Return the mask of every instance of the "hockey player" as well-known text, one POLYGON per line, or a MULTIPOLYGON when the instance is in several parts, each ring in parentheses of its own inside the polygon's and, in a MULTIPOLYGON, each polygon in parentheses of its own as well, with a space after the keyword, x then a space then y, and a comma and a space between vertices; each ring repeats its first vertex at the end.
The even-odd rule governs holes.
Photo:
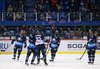
POLYGON ((97 40, 97 36, 94 35, 92 30, 89 30, 89 34, 87 39, 88 43, 87 42, 88 46, 87 49, 89 62, 87 63, 89 64, 93 64, 95 59, 96 46, 97 40))
POLYGON ((46 51, 45 47, 44 42, 45 41, 44 36, 41 32, 42 31, 38 30, 35 36, 36 38, 36 44, 37 56, 37 66, 40 62, 40 50, 42 53, 45 66, 46 65, 48 65, 48 63, 46 61, 46 51))
POLYGON ((51 58, 50 62, 53 62, 56 55, 56 53, 58 49, 60 42, 60 38, 58 34, 58 31, 54 32, 56 33, 51 37, 51 45, 50 43, 51 51, 51 58))
POLYGON ((29 36, 29 44, 27 54, 25 61, 25 64, 28 65, 29 65, 28 61, 29 57, 31 54, 32 52, 34 54, 32 60, 31 59, 31 64, 35 65, 34 62, 36 56, 36 52, 35 47, 36 47, 35 42, 36 41, 35 38, 35 33, 33 31, 29 36))
POLYGON ((16 41, 15 44, 14 49, 14 54, 12 59, 16 59, 16 53, 18 49, 18 55, 17 60, 19 60, 22 49, 23 45, 24 42, 24 47, 25 49, 27 45, 26 44, 26 38, 23 33, 25 32, 22 30, 21 30, 20 34, 17 34, 15 39, 12 40, 11 44, 15 43, 14 42, 15 41, 16 41))

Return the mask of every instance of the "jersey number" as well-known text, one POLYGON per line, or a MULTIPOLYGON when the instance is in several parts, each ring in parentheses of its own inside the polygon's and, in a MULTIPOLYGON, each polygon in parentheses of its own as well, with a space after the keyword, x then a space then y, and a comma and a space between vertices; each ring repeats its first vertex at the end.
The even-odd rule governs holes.
POLYGON ((41 37, 36 37, 36 40, 41 40, 41 37))

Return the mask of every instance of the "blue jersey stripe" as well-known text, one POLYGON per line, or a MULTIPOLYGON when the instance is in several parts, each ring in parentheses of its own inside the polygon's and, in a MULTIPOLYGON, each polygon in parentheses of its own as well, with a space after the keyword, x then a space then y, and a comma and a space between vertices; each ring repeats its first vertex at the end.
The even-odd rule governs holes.
POLYGON ((91 43, 93 44, 88 43, 88 48, 96 47, 96 43, 91 43))
POLYGON ((53 44, 52 42, 51 47, 54 48, 58 45, 57 44, 53 44))
POLYGON ((35 44, 31 43, 29 45, 30 48, 35 48, 36 47, 35 44))
POLYGON ((19 46, 23 46, 23 43, 21 42, 16 41, 15 45, 19 46))

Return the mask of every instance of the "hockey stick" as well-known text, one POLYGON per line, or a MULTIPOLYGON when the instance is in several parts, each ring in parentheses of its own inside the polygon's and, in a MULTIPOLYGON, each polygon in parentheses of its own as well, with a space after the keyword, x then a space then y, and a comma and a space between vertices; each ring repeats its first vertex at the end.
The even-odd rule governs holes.
POLYGON ((3 50, 4 49, 0 50, 1 52, 5 52, 12 44, 10 44, 7 49, 3 50))
POLYGON ((86 51, 86 48, 84 52, 80 58, 76 58, 76 60, 81 60, 83 57, 86 51))
MULTIPOLYGON (((85 50, 81 57, 80 58, 76 58, 76 60, 81 60, 85 53, 87 49, 85 49, 85 50)), ((85 46, 87 46, 86 43, 85 46)))
MULTIPOLYGON (((50 46, 46 54, 47 57, 48 52, 49 54, 50 48, 50 46)), ((49 44, 48 45, 49 47, 49 44)))
POLYGON ((81 57, 80 58, 76 58, 76 60, 81 60, 84 55, 86 51, 86 48, 85 50, 81 57))

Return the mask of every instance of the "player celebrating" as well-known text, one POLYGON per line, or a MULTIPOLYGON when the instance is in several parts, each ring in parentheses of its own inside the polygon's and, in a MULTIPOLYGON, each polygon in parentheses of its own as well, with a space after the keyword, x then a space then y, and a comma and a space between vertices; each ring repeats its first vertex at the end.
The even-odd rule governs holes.
POLYGON ((26 38, 23 33, 25 32, 22 30, 21 30, 20 34, 17 34, 15 39, 12 40, 11 44, 15 43, 14 42, 15 41, 16 41, 15 44, 14 49, 14 54, 12 59, 16 60, 14 59, 16 59, 16 53, 18 49, 18 55, 17 60, 19 60, 22 49, 23 45, 24 42, 24 47, 25 49, 27 45, 26 44, 26 38))
POLYGON ((36 55, 36 53, 35 46, 36 48, 35 44, 35 40, 36 42, 35 37, 35 33, 33 31, 29 36, 29 44, 27 54, 25 61, 25 64, 28 65, 29 65, 28 62, 29 57, 31 54, 32 52, 34 54, 32 60, 31 59, 31 64, 35 65, 34 62, 36 55))
POLYGON ((40 50, 42 52, 44 63, 45 65, 49 65, 48 64, 46 61, 46 51, 44 43, 44 35, 40 32, 42 31, 38 30, 35 36, 36 38, 36 44, 37 56, 37 64, 41 63, 40 62, 40 50))
POLYGON ((92 30, 89 30, 89 34, 87 39, 88 43, 88 50, 87 48, 89 62, 87 63, 89 64, 93 64, 94 62, 96 49, 97 38, 98 37, 94 35, 92 30))
POLYGON ((53 36, 52 35, 50 47, 51 47, 51 58, 50 62, 53 62, 56 55, 56 53, 58 49, 60 42, 60 38, 58 34, 58 32, 57 30, 53 36))

